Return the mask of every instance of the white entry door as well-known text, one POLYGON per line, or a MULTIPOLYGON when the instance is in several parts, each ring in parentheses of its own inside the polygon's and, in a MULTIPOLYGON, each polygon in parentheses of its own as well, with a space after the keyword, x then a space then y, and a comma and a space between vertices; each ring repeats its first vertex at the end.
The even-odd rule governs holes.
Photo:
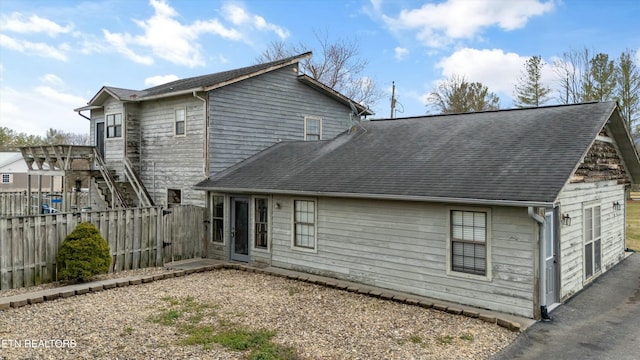
POLYGON ((545 215, 544 235, 545 279, 545 302, 547 306, 551 305, 558 302, 558 294, 557 273, 558 269, 557 262, 557 239, 554 219, 555 219, 553 211, 548 211, 545 215))

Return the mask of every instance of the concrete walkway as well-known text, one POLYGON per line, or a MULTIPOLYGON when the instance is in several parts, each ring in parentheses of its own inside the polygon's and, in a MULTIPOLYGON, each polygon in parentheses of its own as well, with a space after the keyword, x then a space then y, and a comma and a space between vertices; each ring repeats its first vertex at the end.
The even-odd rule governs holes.
POLYGON ((0 310, 32 304, 94 292, 102 291, 114 288, 140 284, 169 278, 185 276, 192 273, 222 269, 235 269, 284 277, 294 280, 301 281, 380 298, 385 300, 401 302, 406 304, 443 311, 457 315, 478 318, 486 322, 494 323, 513 331, 521 331, 534 324, 535 320, 462 305, 400 292, 370 286, 357 283, 272 267, 262 268, 251 267, 244 264, 224 262, 211 259, 193 259, 165 264, 165 268, 172 270, 168 273, 157 275, 144 275, 105 280, 35 291, 7 297, 0 297, 0 310))
POLYGON ((493 360, 530 359, 613 359, 619 360, 640 358, 640 254, 634 253, 597 279, 587 288, 551 313, 552 321, 536 323, 521 334, 515 342, 494 356, 493 360))

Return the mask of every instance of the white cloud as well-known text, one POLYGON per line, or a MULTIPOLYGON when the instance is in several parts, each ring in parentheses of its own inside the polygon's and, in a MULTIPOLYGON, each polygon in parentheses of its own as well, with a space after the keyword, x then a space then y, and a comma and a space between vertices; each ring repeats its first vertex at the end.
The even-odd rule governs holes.
MULTIPOLYGON (((245 38, 241 32, 231 27, 227 27, 217 19, 199 20, 189 24, 184 24, 178 21, 180 14, 164 0, 150 0, 150 4, 154 9, 154 15, 145 20, 134 20, 134 23, 145 32, 141 35, 133 35, 129 33, 113 33, 108 30, 103 30, 104 36, 112 49, 124 55, 135 62, 148 65, 154 62, 153 56, 161 58, 175 64, 191 67, 202 66, 206 64, 198 39, 202 34, 209 34, 216 35, 229 40, 240 41, 245 38)), ((267 23, 263 18, 245 13, 253 22, 254 28, 267 29, 279 33, 280 29, 274 25, 267 23)), ((85 42, 82 52, 106 51, 98 44, 85 42)), ((242 13, 237 13, 230 18, 234 21, 242 21, 242 13)))
MULTIPOLYGON (((468 48, 463 48, 438 62, 437 67, 441 69, 443 77, 449 77, 454 74, 464 76, 469 81, 482 83, 488 87, 489 91, 496 93, 500 96, 503 106, 507 105, 513 94, 515 84, 521 76, 525 67, 525 63, 529 57, 510 52, 505 52, 501 49, 485 49, 481 50, 468 48)), ((553 70, 551 64, 544 64, 542 71, 542 82, 547 85, 551 86, 553 79, 553 70)))
POLYGON ((111 45, 113 50, 122 54, 134 62, 146 65, 150 65, 154 63, 153 57, 148 56, 140 55, 136 53, 128 47, 128 43, 132 42, 131 36, 128 34, 123 34, 111 33, 107 30, 102 30, 106 41, 111 45))
POLYGON ((61 85, 65 82, 59 77, 53 74, 45 74, 39 78, 40 81, 44 83, 48 83, 54 85, 61 85))
POLYGON ((272 31, 282 39, 286 39, 289 35, 289 32, 285 29, 277 25, 268 22, 261 16, 248 13, 246 9, 236 4, 227 4, 223 6, 223 13, 225 14, 225 18, 236 26, 247 27, 261 31, 272 31))
POLYGON ((62 61, 67 61, 67 57, 66 53, 69 49, 69 44, 61 44, 58 48, 44 43, 38 43, 21 40, 16 39, 0 33, 0 47, 2 47, 29 55, 33 55, 48 58, 50 58, 62 61))
POLYGON ((393 17, 383 14, 382 19, 392 31, 417 31, 416 38, 426 46, 435 47, 441 47, 449 44, 453 41, 459 39, 473 39, 487 27, 497 26, 506 31, 522 28, 532 16, 538 16, 553 10, 555 6, 554 1, 528 0, 511 1, 491 0, 450 0, 442 3, 426 3, 422 7, 414 9, 402 9, 397 17, 393 17))
POLYGON ((396 60, 400 61, 404 60, 409 53, 409 49, 400 47, 396 47, 394 50, 396 60))
POLYGON ((62 92, 47 86, 40 86, 33 89, 18 90, 3 86, 0 91, 3 95, 0 99, 0 126, 5 126, 19 132, 44 136, 49 127, 67 132, 80 133, 89 133, 89 122, 74 113, 72 109, 86 104, 87 100, 79 96, 62 92), (33 106, 34 93, 38 98, 38 106, 33 106), (45 118, 42 115, 42 108, 47 109, 45 118))
POLYGON ((70 33, 73 29, 73 25, 62 26, 50 20, 34 15, 31 16, 27 19, 23 14, 14 12, 10 16, 4 15, 0 17, 0 27, 3 31, 7 31, 25 34, 30 33, 45 33, 49 36, 54 37, 62 33, 70 33))
POLYGON ((180 78, 177 76, 172 74, 170 75, 161 75, 149 77, 144 80, 144 82, 145 86, 150 87, 151 87, 167 83, 173 81, 177 80, 180 78))

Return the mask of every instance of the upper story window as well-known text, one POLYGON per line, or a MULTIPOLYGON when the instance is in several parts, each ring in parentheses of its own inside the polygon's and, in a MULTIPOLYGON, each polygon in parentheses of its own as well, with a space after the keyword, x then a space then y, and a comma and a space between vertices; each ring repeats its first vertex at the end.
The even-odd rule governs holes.
POLYGON ((452 210, 450 213, 450 226, 451 271, 479 275, 487 275, 487 241, 488 237, 487 222, 487 212, 475 211, 452 210))
POLYGON ((176 109, 174 113, 174 134, 177 136, 182 136, 186 135, 186 111, 183 107, 182 109, 176 109))
POLYGON ((322 140, 322 119, 318 117, 306 116, 304 120, 304 140, 322 140))
POLYGON ((5 173, 1 174, 1 183, 4 184, 8 184, 12 183, 12 174, 8 174, 5 173))
POLYGON ((122 137, 122 116, 121 112, 116 114, 110 114, 106 115, 107 131, 107 138, 117 138, 122 137))

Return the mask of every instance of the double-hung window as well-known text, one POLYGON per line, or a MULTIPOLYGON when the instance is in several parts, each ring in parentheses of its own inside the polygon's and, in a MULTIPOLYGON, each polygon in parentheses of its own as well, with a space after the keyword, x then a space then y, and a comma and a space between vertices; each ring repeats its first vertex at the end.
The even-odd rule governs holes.
POLYGON ((121 112, 116 114, 110 114, 106 115, 107 131, 107 138, 117 138, 122 137, 122 116, 121 112))
POLYGON ((255 228, 254 231, 254 247, 257 248, 268 249, 268 198, 255 198, 254 207, 255 214, 254 217, 255 228))
POLYGON ((176 109, 174 113, 174 134, 177 136, 182 136, 186 135, 186 111, 183 107, 182 109, 176 109))
POLYGON ((224 238, 223 235, 224 213, 224 196, 220 195, 212 195, 211 199, 212 223, 212 242, 223 242, 224 238))
POLYGON ((304 140, 322 140, 322 119, 318 117, 306 116, 304 120, 304 140))
POLYGON ((297 248, 312 250, 316 250, 316 202, 313 200, 294 200, 294 231, 293 246, 297 248))
POLYGON ((585 279, 588 279, 601 270, 601 209, 600 205, 597 205, 584 208, 584 267, 585 279))
POLYGON ((452 210, 450 213, 450 247, 451 271, 479 275, 487 275, 488 268, 487 259, 487 248, 488 230, 487 223, 488 213, 481 211, 452 210))

